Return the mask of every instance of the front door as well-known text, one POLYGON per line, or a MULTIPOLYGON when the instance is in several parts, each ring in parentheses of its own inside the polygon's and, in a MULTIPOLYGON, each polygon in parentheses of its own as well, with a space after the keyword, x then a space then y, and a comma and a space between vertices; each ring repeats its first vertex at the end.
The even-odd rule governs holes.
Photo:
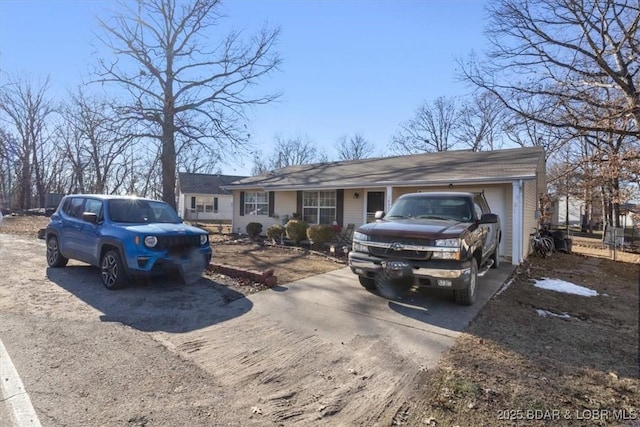
POLYGON ((371 222, 375 221, 375 213, 378 211, 384 211, 385 201, 385 191, 368 191, 366 199, 366 221, 371 222))

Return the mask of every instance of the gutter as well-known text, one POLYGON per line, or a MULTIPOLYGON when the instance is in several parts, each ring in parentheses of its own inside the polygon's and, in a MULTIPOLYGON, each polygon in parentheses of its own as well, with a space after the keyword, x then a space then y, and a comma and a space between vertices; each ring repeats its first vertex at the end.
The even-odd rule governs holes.
POLYGON ((276 191, 315 190, 336 189, 336 188, 345 189, 378 188, 382 186, 405 187, 419 186, 430 187, 452 184, 458 186, 472 184, 511 184, 515 181, 530 180, 536 180, 536 174, 531 175, 489 178, 480 178, 466 179, 461 181, 448 179, 415 181, 379 181, 373 182, 369 181, 356 183, 342 183, 325 184, 313 183, 290 185, 266 185, 258 183, 254 184, 232 184, 219 187, 229 191, 250 189, 251 190, 276 191))

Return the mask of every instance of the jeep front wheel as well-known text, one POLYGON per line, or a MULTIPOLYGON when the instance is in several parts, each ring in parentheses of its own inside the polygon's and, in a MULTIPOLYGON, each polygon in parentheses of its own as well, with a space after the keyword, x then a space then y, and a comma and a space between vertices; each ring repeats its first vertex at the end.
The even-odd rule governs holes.
POLYGON ((122 260, 118 251, 114 250, 108 250, 103 256, 101 262, 101 276, 103 284, 107 289, 112 290, 121 289, 126 285, 127 277, 122 260))
POLYGON ((68 263, 68 259, 61 254, 60 251, 58 240, 56 236, 52 236, 47 239, 46 254, 47 262, 50 267, 64 267, 68 263))
POLYGON ((477 284, 477 260, 473 257, 471 261, 469 282, 465 289, 454 290, 454 299, 456 304, 470 306, 474 303, 476 298, 477 284))

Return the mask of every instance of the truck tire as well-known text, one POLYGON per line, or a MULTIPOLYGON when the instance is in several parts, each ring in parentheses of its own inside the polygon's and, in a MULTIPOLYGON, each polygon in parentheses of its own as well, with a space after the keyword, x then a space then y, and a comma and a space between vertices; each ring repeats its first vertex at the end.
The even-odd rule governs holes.
POLYGON ((360 284, 365 288, 369 290, 372 290, 376 288, 376 286, 375 279, 364 276, 358 276, 360 284))
POLYGON ((499 268, 500 264, 499 253, 499 247, 496 247, 491 257, 491 258, 493 261, 491 268, 499 268))
POLYGON ((461 305, 470 306, 474 303, 476 298, 477 284, 477 272, 478 274, 477 260, 474 258, 471 259, 470 275, 469 282, 466 288, 457 290, 454 290, 454 297, 455 303, 461 305))

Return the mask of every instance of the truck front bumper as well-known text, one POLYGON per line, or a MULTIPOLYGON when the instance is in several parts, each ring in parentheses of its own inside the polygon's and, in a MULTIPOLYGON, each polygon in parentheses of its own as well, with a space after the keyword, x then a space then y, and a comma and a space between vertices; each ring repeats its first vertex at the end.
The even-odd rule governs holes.
POLYGON ((358 252, 350 252, 348 258, 348 264, 353 273, 364 277, 373 278, 380 273, 387 272, 391 278, 413 278, 414 284, 418 286, 423 286, 456 289, 464 289, 469 285, 471 266, 469 261, 435 260, 424 261, 392 259, 381 258, 358 252))

